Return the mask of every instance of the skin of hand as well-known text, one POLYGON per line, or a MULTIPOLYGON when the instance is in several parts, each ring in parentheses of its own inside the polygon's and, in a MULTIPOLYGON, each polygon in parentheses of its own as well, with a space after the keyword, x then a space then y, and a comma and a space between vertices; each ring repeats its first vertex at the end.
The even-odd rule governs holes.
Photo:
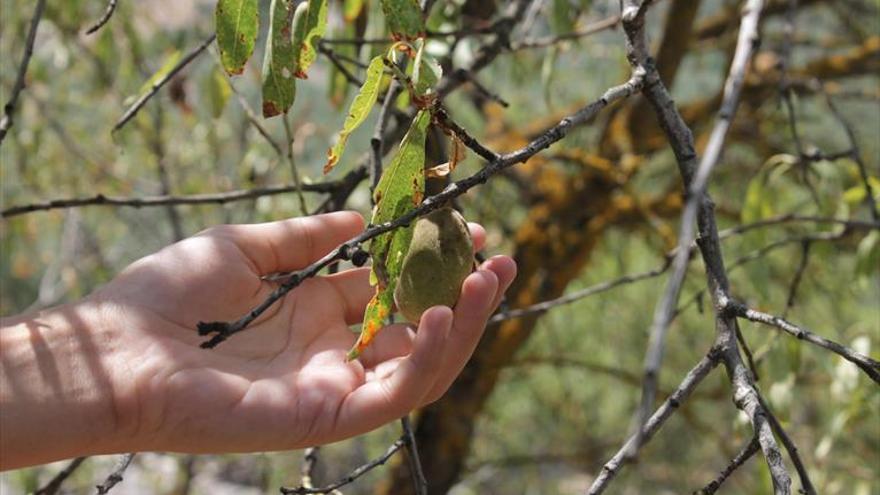
MULTIPOLYGON (((386 327, 358 361, 345 362, 345 354, 357 338, 349 326, 358 324, 373 291, 368 282, 368 267, 309 279, 261 315, 250 327, 212 350, 198 348, 205 338, 196 335, 196 323, 201 320, 234 320, 262 301, 277 284, 263 279, 264 275, 301 269, 363 230, 363 220, 356 212, 341 212, 261 224, 216 226, 127 266, 115 279, 82 301, 3 322, 0 392, 1 467, 7 469, 89 454, 154 450, 199 453, 270 451, 324 444, 367 432, 438 399, 448 388, 472 354, 490 316, 516 274, 512 259, 500 255, 487 261, 466 279, 454 310, 439 305, 424 313, 417 332, 402 323, 386 327)), ((476 250, 485 242, 483 228, 470 224, 476 250)))

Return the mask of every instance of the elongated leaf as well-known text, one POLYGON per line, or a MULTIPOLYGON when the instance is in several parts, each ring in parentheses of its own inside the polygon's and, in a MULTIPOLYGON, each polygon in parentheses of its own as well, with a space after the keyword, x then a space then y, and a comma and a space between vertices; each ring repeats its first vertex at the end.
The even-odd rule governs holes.
POLYGON ((400 41, 410 41, 425 36, 425 27, 421 10, 416 0, 382 0, 381 5, 388 27, 391 32, 394 39, 400 41))
POLYGON ((426 42, 420 42, 413 67, 412 79, 415 92, 418 97, 423 97, 433 92, 434 87, 437 83, 442 75, 442 69, 438 62, 425 51, 426 42))
POLYGON ((242 73, 245 65, 252 53, 255 45, 259 27, 258 0, 218 0, 215 12, 215 27, 217 35, 217 41, 221 56, 222 63, 228 74, 233 75, 242 73))
POLYGON ((299 46, 296 65, 296 77, 305 79, 307 76, 307 70, 317 57, 317 44, 323 36, 326 30, 328 5, 326 0, 308 0, 308 16, 305 28, 305 36, 301 45, 299 46))
MULTIPOLYGON (((424 183, 425 137, 431 113, 422 109, 417 115, 402 142, 399 149, 381 178, 374 194, 375 207, 371 223, 378 224, 390 221, 412 210, 420 203, 424 195, 424 183)), ((412 236, 412 225, 379 235, 371 241, 369 248, 373 262, 371 273, 371 284, 376 285, 376 293, 366 309, 361 333, 357 342, 348 355, 348 359, 354 359, 367 347, 384 323, 393 305, 393 294, 412 236)))
POLYGON ((204 83, 207 88, 209 104, 213 118, 217 119, 222 115, 229 97, 232 93, 227 79, 220 70, 211 70, 204 83))
POLYGON ((353 100, 336 143, 328 152, 328 160, 323 169, 326 175, 338 162, 343 154, 348 137, 356 128, 362 124, 375 104, 377 100, 384 65, 382 56, 377 56, 372 59, 367 69, 365 80, 357 95, 353 100))
POLYGON ((268 33, 262 74, 263 78, 262 95, 262 115, 267 118, 286 112, 294 102, 296 91, 295 79, 294 75, 296 70, 296 54, 291 29, 306 22, 308 4, 301 4, 294 9, 294 0, 272 0, 270 15, 270 24, 268 33))
POLYGON ((363 9, 364 5, 364 0, 344 0, 343 7, 344 18, 346 22, 351 22, 355 20, 360 14, 363 9))
POLYGON ((123 105, 127 106, 132 104, 140 97, 152 89, 153 85, 158 81, 163 78, 174 68, 181 58, 181 53, 179 50, 175 50, 169 54, 168 54, 161 67, 144 82, 139 89, 137 94, 131 95, 124 100, 123 105))

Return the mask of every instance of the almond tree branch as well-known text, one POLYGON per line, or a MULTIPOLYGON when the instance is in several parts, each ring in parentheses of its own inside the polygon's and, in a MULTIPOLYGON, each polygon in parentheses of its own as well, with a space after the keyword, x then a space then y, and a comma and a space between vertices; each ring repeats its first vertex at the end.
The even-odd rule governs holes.
POLYGON ((428 491, 428 485, 421 462, 415 437, 410 420, 408 415, 401 418, 401 425, 403 432, 402 438, 406 439, 405 450, 410 470, 413 480, 416 495, 427 495, 428 491))
POLYGON ((759 323, 775 327, 799 339, 803 340, 832 352, 853 363, 869 376, 875 383, 880 384, 880 362, 853 350, 843 345, 820 336, 800 326, 794 324, 781 317, 755 310, 741 303, 731 300, 728 304, 728 309, 737 316, 759 323))
POLYGON ((816 495, 816 491, 810 479, 796 446, 773 413, 769 406, 763 398, 759 396, 761 404, 774 431, 780 439, 795 467, 802 485, 800 492, 806 495, 816 495))
MULTIPOLYGON (((687 247, 694 240, 694 225, 697 215, 698 208, 703 201, 709 178, 720 157, 727 134, 735 114, 750 59, 759 41, 758 25, 763 4, 762 0, 750 0, 744 9, 735 53, 724 88, 722 104, 714 127, 695 175, 685 176, 688 198, 681 219, 679 236, 678 251, 673 262, 673 270, 666 287, 655 308, 644 366, 644 384, 640 406, 635 416, 636 429, 643 424, 654 404, 659 372, 663 357, 665 337, 678 301, 688 265, 689 253, 687 247)), ((696 160, 696 156, 688 157, 688 161, 696 160)))
POLYGON ((34 492, 34 495, 53 495, 58 492, 64 482, 73 474, 88 457, 79 457, 74 459, 63 469, 57 474, 45 485, 34 492))
POLYGON ((415 219, 439 208, 449 200, 459 196, 476 186, 484 183, 493 175, 516 164, 521 163, 565 137, 572 128, 590 121, 596 114, 610 104, 633 94, 641 88, 644 74, 638 70, 627 82, 609 89, 597 100, 592 102, 548 129, 522 148, 502 155, 474 174, 466 178, 450 184, 441 192, 425 199, 421 205, 405 214, 391 221, 369 227, 358 235, 342 244, 314 263, 303 269, 293 273, 272 292, 264 301, 238 320, 231 322, 200 322, 197 327, 200 335, 216 334, 201 346, 205 348, 212 348, 224 341, 230 336, 244 329, 269 307, 305 280, 315 276, 325 267, 336 261, 343 259, 350 259, 351 255, 359 249, 360 244, 381 234, 411 223, 415 219))
POLYGON ((0 119, 0 143, 1 145, 8 131, 13 126, 13 115, 16 109, 17 102, 20 95, 26 85, 26 77, 27 71, 33 52, 36 33, 46 5, 46 0, 38 0, 36 4, 25 43, 23 55, 13 87, 10 93, 9 99, 3 108, 3 115, 0 119))
MULTIPOLYGON (((628 274, 581 289, 562 296, 523 307, 497 313, 491 318, 490 324, 538 313, 543 313, 557 306, 564 305, 625 285, 656 277, 668 271, 672 260, 677 252, 677 248, 665 254, 663 263, 651 270, 628 274)), ((791 222, 809 222, 842 225, 849 229, 880 229, 880 222, 868 222, 853 220, 788 214, 737 226, 719 232, 719 241, 756 229, 769 227, 791 222)), ((793 242, 800 242, 806 246, 817 240, 831 240, 839 238, 839 234, 832 234, 833 239, 821 239, 808 236, 788 237, 770 244, 758 250, 762 255, 771 250, 793 242)), ((751 252, 742 260, 735 260, 730 269, 758 258, 751 252)), ((799 280, 805 266, 804 257, 794 280, 799 280)), ((693 253, 697 246, 693 242, 689 247, 689 252, 693 253)), ((673 311, 673 318, 680 312, 680 308, 673 311)), ((815 236, 827 236, 828 233, 820 233, 815 236)), ((791 294, 796 284, 794 282, 789 294, 791 294)))
POLYGON ((118 0, 109 0, 104 12, 99 20, 85 31, 85 34, 88 35, 92 34, 98 30, 106 24, 110 19, 114 13, 117 6, 118 0))
POLYGON ((111 132, 114 133, 120 129, 133 118, 148 101, 169 81, 179 72, 199 56, 216 38, 216 34, 212 34, 177 63, 168 73, 154 82, 149 89, 134 102, 125 112, 115 124, 111 132))
MULTIPOLYGON (((707 273, 707 283, 716 311, 717 344, 733 388, 734 404, 747 415, 758 439, 769 469, 775 493, 785 495, 790 494, 791 479, 786 470, 781 454, 758 399, 759 395, 749 371, 743 363, 736 341, 737 324, 736 317, 722 311, 728 301, 729 283, 724 265, 714 213, 714 204, 707 193, 693 194, 704 190, 705 184, 717 158, 735 105, 738 86, 739 60, 749 58, 744 55, 736 57, 726 94, 724 109, 706 151, 708 157, 698 171, 693 136, 660 78, 649 53, 644 27, 644 13, 649 2, 637 3, 633 0, 624 0, 622 19, 626 38, 629 63, 647 73, 642 93, 654 109, 661 128, 666 136, 678 163, 680 174, 690 194, 689 202, 696 206, 696 219, 700 236, 698 243, 707 273)), ((758 30, 745 26, 757 22, 762 2, 749 0, 743 20, 740 54, 751 52, 753 39, 758 30)), ((637 437, 627 450, 635 453, 641 443, 637 437)), ((639 427, 635 434, 641 438, 643 429, 639 427)), ((685 255, 683 247, 676 255, 685 255)), ((675 304, 675 298, 671 298, 671 305, 675 304)), ((651 392, 649 383, 645 391, 651 392)), ((656 383, 652 376, 649 382, 656 383)))
POLYGON ((632 448, 637 448, 635 444, 641 438, 643 443, 649 440, 660 428, 663 424, 691 394, 702 381, 721 361, 721 349, 713 346, 705 356, 688 373, 676 389, 642 426, 640 435, 632 435, 611 459, 605 463, 600 472, 586 493, 590 495, 597 495, 603 493, 610 483, 619 472, 627 458, 627 454, 632 448))
POLYGON ((130 465, 136 453, 129 453, 121 456, 115 468, 102 484, 96 486, 97 492, 98 495, 105 495, 115 486, 123 480, 123 475, 124 473, 130 465))
POLYGON ((741 450, 721 472, 718 476, 709 483, 698 492, 701 495, 714 495, 728 477, 737 469, 741 466, 756 453, 760 450, 759 442, 757 437, 752 437, 751 441, 741 450))
MULTIPOLYGON (((137 208, 176 205, 221 204, 293 192, 297 190, 297 186, 293 184, 271 186, 216 193, 209 193, 177 196, 167 195, 133 197, 115 196, 100 194, 88 197, 55 199, 43 202, 14 206, 4 209, 0 214, 4 219, 33 212, 72 208, 97 205, 102 206, 124 206, 137 208)), ((323 193, 331 193, 337 191, 343 184, 342 180, 300 185, 303 192, 323 193)))
POLYGON ((368 472, 377 467, 386 463, 395 453, 406 445, 406 439, 401 437, 389 446, 385 453, 379 457, 363 465, 358 467, 342 478, 335 482, 323 487, 313 488, 303 486, 292 488, 282 487, 280 490, 283 495, 326 494, 351 483, 368 472))

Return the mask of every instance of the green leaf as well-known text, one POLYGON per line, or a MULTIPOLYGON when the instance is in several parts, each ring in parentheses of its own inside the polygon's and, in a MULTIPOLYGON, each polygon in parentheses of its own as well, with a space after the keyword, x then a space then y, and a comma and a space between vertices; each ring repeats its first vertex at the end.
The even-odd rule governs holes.
POLYGON ((364 5, 364 0, 344 0, 343 6, 343 10, 344 18, 346 22, 352 22, 359 16, 363 9, 364 5))
POLYGON ((568 0, 553 0, 552 7, 551 27, 552 27, 555 34, 566 34, 572 32, 574 28, 575 16, 568 0))
MULTIPOLYGON (((398 151, 383 174, 374 192, 375 208, 371 221, 374 225, 391 221, 415 208, 421 201, 424 195, 424 171, 426 130, 431 119, 430 112, 423 109, 417 114, 398 151)), ((348 358, 353 360, 364 350, 385 322, 393 305, 393 294, 412 236, 412 225, 379 235, 371 241, 369 250, 373 261, 371 273, 371 284, 376 286, 376 293, 366 308, 361 333, 355 345, 349 353, 348 358)))
POLYGON ((328 5, 326 0, 308 0, 308 15, 305 27, 305 36, 299 48, 296 66, 296 77, 305 79, 307 76, 307 70, 317 57, 317 45, 326 30, 328 5))
POLYGON ((743 224, 752 223, 767 218, 773 215, 773 209, 769 200, 770 196, 765 185, 766 177, 765 173, 758 173, 749 183, 746 193, 745 201, 741 213, 741 220, 743 224))
POLYGON ((181 58, 181 53, 179 50, 175 50, 168 55, 160 68, 146 81, 142 84, 137 93, 137 94, 129 96, 122 104, 126 106, 133 104, 140 96, 148 92, 156 82, 163 78, 174 68, 181 58))
POLYGON ((415 58, 413 69, 412 77, 414 89, 417 96, 421 97, 433 92, 434 87, 442 76, 442 69, 435 59, 425 52, 425 47, 426 43, 421 42, 415 58))
POLYGON ((205 83, 207 87, 209 104, 212 116, 216 119, 222 115, 229 97, 231 96, 231 89, 227 80, 223 74, 216 70, 212 70, 209 74, 205 83))
POLYGON ((336 143, 328 152, 328 160, 324 167, 324 174, 328 173, 338 162, 343 154, 348 137, 356 128, 362 124, 377 101, 380 83, 382 78, 384 65, 382 56, 377 56, 372 59, 366 71, 366 77, 362 86, 352 102, 336 143))
POLYGON ((421 10, 416 0, 382 0, 381 5, 388 27, 391 32, 394 39, 398 41, 410 41, 425 36, 425 28, 421 10))
POLYGON ((294 9, 294 0, 272 0, 270 11, 270 24, 266 42, 266 47, 262 74, 263 78, 262 95, 262 115, 267 118, 287 112, 294 101, 296 92, 295 78, 296 66, 296 53, 291 30, 305 22, 308 8, 307 4, 300 4, 294 9))
POLYGON ((877 274, 880 266, 880 232, 874 230, 864 237, 859 243, 856 256, 856 273, 861 276, 868 277, 877 274))
POLYGON ((218 0, 215 12, 215 27, 217 35, 217 43, 220 50, 222 64, 228 74, 233 75, 241 74, 254 49, 259 27, 258 0, 218 0))

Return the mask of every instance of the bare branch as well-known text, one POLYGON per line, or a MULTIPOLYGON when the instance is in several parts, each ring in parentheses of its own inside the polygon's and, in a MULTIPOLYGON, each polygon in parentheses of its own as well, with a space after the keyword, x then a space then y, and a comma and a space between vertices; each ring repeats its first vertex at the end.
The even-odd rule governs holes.
POLYGON ((607 291, 620 286, 656 277, 666 272, 670 266, 671 258, 667 257, 665 262, 660 266, 651 270, 625 275, 615 279, 599 283, 570 293, 555 299, 548 300, 519 309, 514 309, 493 315, 489 323, 496 323, 537 313, 543 313, 555 307, 571 303, 593 295, 607 291))
POLYGON ((216 34, 211 34, 209 37, 177 63, 167 74, 152 83, 149 89, 134 102, 125 112, 116 123, 111 132, 115 132, 120 129, 135 116, 146 103, 169 81, 179 72, 199 56, 216 38, 216 34))
POLYGON ((565 41, 575 40, 590 36, 603 31, 613 29, 619 26, 621 19, 619 15, 615 15, 589 24, 581 29, 567 33, 535 39, 521 41, 512 45, 511 50, 515 51, 527 49, 543 48, 555 45, 565 41))
MULTIPOLYGON (((678 248, 673 264, 673 270, 666 287, 656 306, 649 334, 649 342, 644 365, 644 384, 641 402, 635 417, 636 429, 646 421, 654 402, 660 367, 663 357, 665 337, 678 301, 688 265, 689 253, 687 248, 693 241, 695 233, 694 225, 698 208, 703 201, 709 178, 720 157, 728 131, 734 116, 750 59, 759 40, 758 25, 763 4, 762 0, 750 0, 744 9, 735 53, 724 88, 722 105, 716 122, 695 175, 691 177, 685 175, 688 197, 681 219, 678 248)), ((624 15, 630 15, 625 10, 624 15)))
POLYGON ((296 161, 294 155, 294 136, 287 118, 289 117, 286 112, 281 115, 286 139, 286 145, 287 151, 285 154, 291 170, 291 175, 294 183, 295 189, 299 204, 301 214, 306 217, 309 213, 306 204, 305 198, 303 194, 301 179, 296 165, 296 161))
POLYGON ((403 437, 406 442, 405 449, 410 470, 413 480, 416 495, 427 495, 428 491, 428 483, 425 476, 419 456, 417 444, 410 420, 408 415, 401 418, 401 425, 403 432, 403 437))
POLYGON ((322 494, 333 491, 341 487, 349 484, 373 469, 384 464, 399 450, 405 446, 406 442, 405 438, 401 437, 389 446, 385 453, 381 456, 363 465, 358 467, 342 478, 337 481, 326 486, 315 488, 310 488, 303 486, 293 488, 281 487, 281 494, 290 495, 322 494))
POLYGON ((751 441, 745 446, 740 451, 722 471, 718 476, 698 492, 701 495, 714 495, 724 482, 734 471, 740 467, 760 449, 760 445, 757 437, 752 437, 751 441))
POLYGON ((683 380, 675 390, 644 424, 639 435, 632 435, 611 459, 607 461, 587 492, 590 495, 597 495, 603 492, 619 472, 632 449, 636 450, 653 436, 665 422, 690 395, 708 374, 719 364, 721 356, 718 348, 713 347, 687 374, 683 380))
POLYGON ((8 131, 13 126, 13 115, 15 111, 18 99, 26 84, 26 77, 27 71, 33 52, 35 40, 36 32, 45 8, 46 0, 38 0, 36 4, 25 43, 23 56, 17 72, 16 79, 10 94, 9 99, 3 108, 3 115, 0 119, 0 143, 1 145, 8 131))
POLYGON ((121 456, 115 468, 102 484, 96 486, 97 492, 98 495, 105 495, 115 486, 123 480, 123 475, 124 473, 130 465, 136 453, 129 453, 121 456))
POLYGON ((98 30, 106 24, 110 19, 114 13, 117 6, 118 0, 109 0, 104 12, 99 20, 85 31, 85 34, 88 35, 92 34, 98 30))
POLYGON ((779 437, 798 473, 802 488, 801 493, 808 495, 816 495, 816 491, 810 479, 796 446, 773 413, 769 406, 763 398, 759 395, 759 399, 766 415, 775 433, 779 437))
POLYGON ((45 485, 34 492, 34 495, 53 495, 58 492, 61 486, 88 457, 78 457, 70 462, 68 465, 57 474, 45 485))
MULTIPOLYGON (((296 185, 287 184, 283 185, 272 186, 224 192, 174 196, 168 195, 133 197, 114 196, 99 194, 90 197, 55 199, 44 202, 15 206, 2 210, 0 214, 4 219, 32 212, 72 208, 95 205, 104 206, 124 206, 137 208, 176 205, 221 204, 293 192, 297 189, 296 185)), ((336 191, 342 186, 343 180, 301 185, 302 192, 331 193, 336 191)))
POLYGON ((857 142, 854 130, 849 122, 840 111, 835 104, 830 94, 822 88, 828 106, 832 113, 844 129, 848 138, 850 145, 850 156, 856 162, 866 195, 866 201, 869 206, 873 220, 877 221, 880 220, 880 212, 878 212, 878 206, 874 197, 874 192, 867 173, 867 167, 861 155, 861 152, 857 142))
POLYGON ((741 303, 730 301, 728 308, 736 315, 751 321, 775 327, 798 338, 830 351, 853 363, 861 369, 875 382, 880 384, 880 362, 853 350, 845 346, 815 334, 804 328, 777 316, 752 309, 741 303))

